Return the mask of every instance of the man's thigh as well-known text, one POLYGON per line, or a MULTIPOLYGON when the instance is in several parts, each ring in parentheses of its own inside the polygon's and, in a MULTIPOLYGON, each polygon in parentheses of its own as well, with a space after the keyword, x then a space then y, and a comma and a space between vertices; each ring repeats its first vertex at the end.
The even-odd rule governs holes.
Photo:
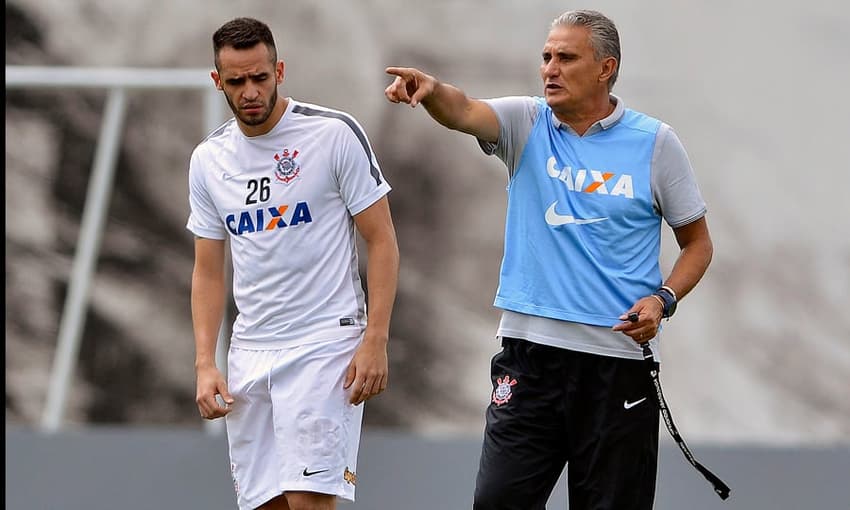
POLYGON ((476 484, 474 509, 479 510, 528 510, 543 509, 566 461, 567 434, 563 400, 565 386, 556 374, 549 373, 558 360, 552 358, 563 355, 550 347, 508 339, 503 344, 503 350, 494 356, 491 363, 491 376, 493 387, 490 404, 486 412, 486 426, 476 484))
POLYGON ((659 413, 650 378, 644 361, 606 357, 586 354, 582 363, 584 368, 576 411, 571 416, 570 456, 567 469, 568 490, 571 508, 581 509, 586 508, 618 510, 651 510, 655 492, 659 430, 659 413))
POLYGON ((233 377, 235 403, 233 412, 227 417, 230 451, 240 508, 255 508, 270 501, 285 492, 295 491, 335 495, 350 500, 354 499, 357 460, 363 411, 363 405, 353 407, 348 401, 348 390, 342 388, 345 372, 359 342, 359 338, 317 344, 311 344, 270 352, 243 352, 231 349, 233 364, 254 364, 263 366, 266 375, 242 379, 233 377))

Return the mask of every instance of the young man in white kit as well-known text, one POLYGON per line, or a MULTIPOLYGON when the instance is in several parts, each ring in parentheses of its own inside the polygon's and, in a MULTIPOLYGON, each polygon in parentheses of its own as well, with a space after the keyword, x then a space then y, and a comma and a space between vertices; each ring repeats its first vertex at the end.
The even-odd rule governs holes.
POLYGON ((236 116, 208 136, 192 153, 189 171, 191 213, 186 227, 196 235, 191 301, 196 350, 197 406, 203 419, 225 417, 233 477, 240 509, 331 510, 339 497, 354 501, 363 402, 386 389, 388 364, 386 347, 398 273, 398 248, 386 194, 390 191, 362 127, 348 114, 276 95, 285 73, 269 27, 256 19, 237 18, 221 26, 213 36, 216 70, 210 74, 236 116), (216 342, 225 302, 225 240, 230 242, 233 270, 233 293, 238 312, 229 343, 227 382, 215 363, 216 342), (364 238, 367 250, 368 323, 364 293, 358 270, 356 231, 364 238))

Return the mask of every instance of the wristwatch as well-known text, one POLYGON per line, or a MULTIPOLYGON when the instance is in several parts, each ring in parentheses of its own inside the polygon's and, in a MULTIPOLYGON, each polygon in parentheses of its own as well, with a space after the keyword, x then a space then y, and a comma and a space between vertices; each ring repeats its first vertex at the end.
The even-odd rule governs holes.
POLYGON ((662 318, 669 318, 675 313, 677 306, 677 298, 675 293, 669 286, 663 286, 656 290, 653 294, 659 297, 663 302, 663 307, 662 318))

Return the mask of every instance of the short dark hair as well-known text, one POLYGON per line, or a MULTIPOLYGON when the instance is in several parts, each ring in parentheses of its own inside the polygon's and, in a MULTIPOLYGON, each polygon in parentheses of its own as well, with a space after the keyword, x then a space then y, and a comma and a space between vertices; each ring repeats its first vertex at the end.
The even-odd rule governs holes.
POLYGON ((268 48, 273 62, 277 61, 276 48, 273 35, 268 25, 254 18, 240 17, 229 21, 216 30, 212 37, 216 69, 219 67, 219 53, 222 48, 229 47, 236 49, 249 49, 260 43, 264 43, 268 48))

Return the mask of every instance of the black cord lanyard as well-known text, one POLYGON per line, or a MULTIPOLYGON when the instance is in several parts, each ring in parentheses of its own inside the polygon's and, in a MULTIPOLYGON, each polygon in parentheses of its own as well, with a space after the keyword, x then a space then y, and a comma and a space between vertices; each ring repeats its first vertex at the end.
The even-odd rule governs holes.
POLYGON ((664 398, 657 368, 652 351, 647 343, 642 344, 644 359, 647 364, 654 387, 656 400, 666 426, 670 434, 676 442, 686 458, 713 486, 715 491, 721 499, 726 500, 730 494, 730 488, 721 480, 709 470, 697 461, 686 445, 673 422, 671 413, 664 398))

